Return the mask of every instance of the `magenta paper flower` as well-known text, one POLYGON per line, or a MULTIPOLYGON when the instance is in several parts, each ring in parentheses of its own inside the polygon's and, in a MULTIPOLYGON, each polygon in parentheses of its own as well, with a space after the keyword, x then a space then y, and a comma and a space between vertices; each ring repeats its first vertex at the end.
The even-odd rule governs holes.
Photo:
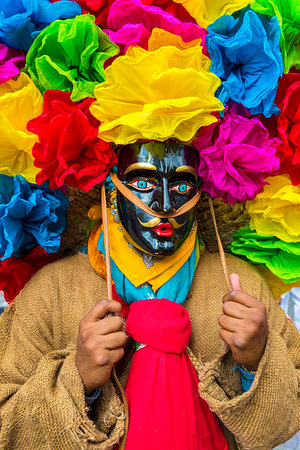
POLYGON ((20 68, 24 67, 26 58, 22 53, 22 51, 16 50, 9 47, 3 44, 0 44, 0 84, 4 83, 8 81, 12 78, 20 73, 20 68))
POLYGON ((280 162, 276 154, 276 147, 281 141, 277 138, 270 139, 268 131, 257 118, 248 118, 243 116, 248 114, 247 109, 243 115, 238 114, 236 105, 227 106, 223 119, 219 119, 218 123, 202 129, 200 136, 193 144, 198 149, 200 157, 199 174, 203 182, 202 189, 207 192, 213 197, 217 198, 222 197, 224 201, 233 204, 237 201, 243 202, 254 199, 266 183, 264 179, 278 169, 280 162))
POLYGON ((182 22, 171 14, 156 6, 151 6, 145 5, 139 0, 116 0, 111 6, 107 23, 109 29, 105 30, 111 41, 122 47, 125 46, 125 53, 129 45, 138 45, 146 49, 148 41, 154 28, 162 29, 176 35, 180 35, 184 42, 189 42, 199 38, 202 39, 202 45, 205 49, 205 54, 207 54, 205 43, 206 30, 194 23, 182 22))

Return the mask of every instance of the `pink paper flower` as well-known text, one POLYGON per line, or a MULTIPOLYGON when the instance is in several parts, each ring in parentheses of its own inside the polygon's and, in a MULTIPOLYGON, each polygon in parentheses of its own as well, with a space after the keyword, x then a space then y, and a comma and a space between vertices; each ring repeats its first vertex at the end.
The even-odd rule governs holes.
POLYGON ((218 123, 202 129, 199 138, 194 141, 194 146, 198 149, 200 157, 199 174, 203 181, 203 190, 207 192, 213 197, 222 197, 224 201, 233 204, 237 201, 253 200, 262 189, 267 177, 279 168, 279 159, 276 155, 276 147, 280 141, 276 138, 270 139, 268 131, 257 118, 250 118, 244 117, 248 112, 242 115, 238 114, 236 106, 232 105, 225 110, 224 119, 219 119, 218 123))
POLYGON ((4 83, 8 81, 12 78, 20 73, 20 68, 25 66, 25 58, 22 51, 13 49, 3 44, 0 44, 0 84, 4 83))
POLYGON ((159 28, 167 31, 173 34, 181 36, 184 42, 188 42, 201 38, 204 49, 204 53, 207 54, 205 43, 206 30, 202 29, 198 24, 187 22, 182 22, 171 14, 156 6, 146 6, 139 0, 116 0, 111 6, 107 22, 109 29, 104 31, 109 35, 110 40, 125 48, 124 53, 130 45, 138 45, 146 49, 148 41, 154 28, 159 28))

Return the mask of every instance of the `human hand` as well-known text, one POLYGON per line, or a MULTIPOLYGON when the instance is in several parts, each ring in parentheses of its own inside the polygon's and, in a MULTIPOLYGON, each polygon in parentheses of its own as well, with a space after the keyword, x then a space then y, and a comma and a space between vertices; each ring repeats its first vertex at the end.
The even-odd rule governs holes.
POLYGON ((127 335, 123 330, 123 321, 120 316, 122 308, 121 304, 115 301, 100 300, 88 313, 80 322, 77 340, 76 363, 79 373, 83 381, 86 395, 90 394, 95 389, 103 385, 109 379, 112 368, 116 362, 120 360, 124 354, 123 347, 127 339, 127 335), (110 312, 113 315, 107 316, 110 312))
POLYGON ((223 299, 223 313, 219 318, 218 322, 221 327, 220 336, 229 346, 236 362, 251 371, 256 371, 264 351, 268 335, 267 314, 264 304, 242 291, 239 278, 237 274, 231 274, 230 277, 232 287, 232 291, 225 295, 223 299))

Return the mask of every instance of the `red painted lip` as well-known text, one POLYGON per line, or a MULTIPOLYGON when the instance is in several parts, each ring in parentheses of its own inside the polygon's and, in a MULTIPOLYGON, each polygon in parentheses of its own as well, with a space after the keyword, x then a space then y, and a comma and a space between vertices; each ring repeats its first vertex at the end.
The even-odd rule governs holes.
POLYGON ((163 223, 161 222, 160 224, 153 228, 152 229, 158 236, 167 237, 171 237, 174 231, 174 230, 170 223, 163 223))

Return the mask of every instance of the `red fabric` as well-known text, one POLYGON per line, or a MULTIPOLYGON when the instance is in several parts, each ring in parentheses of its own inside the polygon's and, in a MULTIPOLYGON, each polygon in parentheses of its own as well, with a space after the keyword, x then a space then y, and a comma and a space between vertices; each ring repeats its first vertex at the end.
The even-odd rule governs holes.
POLYGON ((191 325, 188 313, 182 306, 166 299, 151 299, 134 302, 130 307, 130 311, 127 320, 127 333, 133 337, 136 341, 148 345, 136 352, 133 357, 128 379, 125 390, 129 408, 129 430, 125 450, 184 450, 224 450, 228 448, 219 424, 214 413, 210 411, 206 402, 198 394, 198 379, 194 368, 185 350, 191 336, 191 325))
POLYGON ((120 302, 122 306, 122 310, 121 317, 127 318, 126 317, 128 316, 129 312, 129 305, 121 299, 117 293, 115 285, 113 283, 112 290, 112 296, 114 300, 120 302))

